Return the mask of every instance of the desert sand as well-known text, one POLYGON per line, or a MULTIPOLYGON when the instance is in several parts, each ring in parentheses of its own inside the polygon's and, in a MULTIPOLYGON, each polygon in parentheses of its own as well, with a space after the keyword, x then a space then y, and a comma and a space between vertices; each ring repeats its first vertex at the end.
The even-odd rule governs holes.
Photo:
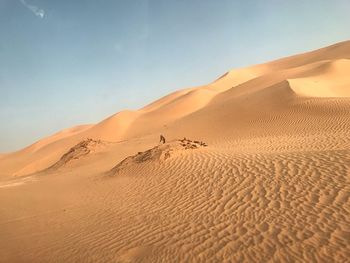
POLYGON ((229 71, 208 85, 177 91, 135 111, 122 111, 96 124, 79 126, 62 131, 16 152, 0 155, 0 262, 349 262, 350 248, 350 40, 314 51, 258 65, 229 71), (166 137, 166 144, 159 144, 160 133, 166 137))

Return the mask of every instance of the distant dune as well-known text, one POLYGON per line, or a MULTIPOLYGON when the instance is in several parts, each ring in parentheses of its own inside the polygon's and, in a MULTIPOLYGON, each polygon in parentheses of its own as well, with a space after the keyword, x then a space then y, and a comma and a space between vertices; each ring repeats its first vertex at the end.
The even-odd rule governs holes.
POLYGON ((138 110, 119 112, 96 124, 79 126, 61 131, 16 152, 0 156, 0 262, 348 262, 350 252, 350 40, 314 51, 240 69, 230 70, 208 85, 176 91, 138 110), (165 135, 166 144, 159 144, 159 134, 165 135))

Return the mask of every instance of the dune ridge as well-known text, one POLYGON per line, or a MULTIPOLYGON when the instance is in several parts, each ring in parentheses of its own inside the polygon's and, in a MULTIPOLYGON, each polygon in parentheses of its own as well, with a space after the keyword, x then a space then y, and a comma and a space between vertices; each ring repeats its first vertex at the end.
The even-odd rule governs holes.
POLYGON ((0 157, 0 262, 262 262, 347 262, 350 254, 350 77, 350 41, 345 41, 325 48, 245 68, 230 70, 208 85, 176 91, 138 110, 119 112, 96 124, 80 126, 62 131, 19 151, 0 157), (160 133, 167 139, 164 144, 159 142, 160 133))
POLYGON ((101 139, 107 141, 118 141, 132 138, 159 131, 164 127, 179 119, 198 111, 215 101, 220 104, 230 98, 235 99, 240 96, 261 89, 266 89, 282 81, 287 80, 292 90, 299 96, 312 97, 349 97, 349 91, 348 86, 350 81, 347 75, 350 63, 348 51, 350 45, 347 41, 311 52, 286 58, 271 62, 241 69, 229 71, 209 85, 181 90, 166 96, 136 111, 128 111, 120 112, 95 125, 85 125, 65 130, 42 140, 12 155, 11 160, 19 159, 21 160, 11 167, 15 167, 5 172, 24 176, 23 172, 19 174, 17 167, 22 166, 22 168, 33 162, 42 163, 30 172, 35 172, 53 164, 65 152, 72 146, 85 138, 101 139), (43 152, 50 152, 52 158, 42 157, 43 152), (33 155, 26 162, 24 156, 33 155), (36 157, 34 152, 38 152, 36 157))

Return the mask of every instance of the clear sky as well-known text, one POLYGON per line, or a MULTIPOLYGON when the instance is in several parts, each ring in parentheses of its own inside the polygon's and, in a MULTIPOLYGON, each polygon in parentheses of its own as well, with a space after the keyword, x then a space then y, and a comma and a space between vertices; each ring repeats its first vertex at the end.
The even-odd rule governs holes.
POLYGON ((314 49, 345 40, 350 39, 350 0, 246 0, 119 0, 0 0, 0 153, 17 150, 41 138, 64 128, 81 124, 97 122, 123 109, 136 109, 172 91, 182 88, 200 85, 210 82, 230 69, 268 61, 280 57, 314 49))

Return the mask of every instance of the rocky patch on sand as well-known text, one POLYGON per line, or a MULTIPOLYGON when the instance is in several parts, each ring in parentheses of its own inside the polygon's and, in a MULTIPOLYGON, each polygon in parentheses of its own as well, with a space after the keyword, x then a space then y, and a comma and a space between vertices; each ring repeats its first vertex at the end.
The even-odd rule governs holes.
POLYGON ((158 145, 150 149, 143 152, 139 152, 132 156, 127 157, 111 169, 109 172, 110 175, 114 175, 126 168, 135 165, 144 163, 157 161, 162 162, 183 151, 197 149, 203 147, 207 147, 206 143, 199 141, 194 141, 184 138, 180 140, 171 141, 168 143, 158 145))
POLYGON ((71 148, 63 155, 62 156, 59 161, 58 161, 50 167, 47 169, 57 169, 66 165, 74 160, 80 159, 89 154, 103 147, 107 144, 107 142, 100 140, 96 140, 89 138, 86 139, 80 142, 71 148))

